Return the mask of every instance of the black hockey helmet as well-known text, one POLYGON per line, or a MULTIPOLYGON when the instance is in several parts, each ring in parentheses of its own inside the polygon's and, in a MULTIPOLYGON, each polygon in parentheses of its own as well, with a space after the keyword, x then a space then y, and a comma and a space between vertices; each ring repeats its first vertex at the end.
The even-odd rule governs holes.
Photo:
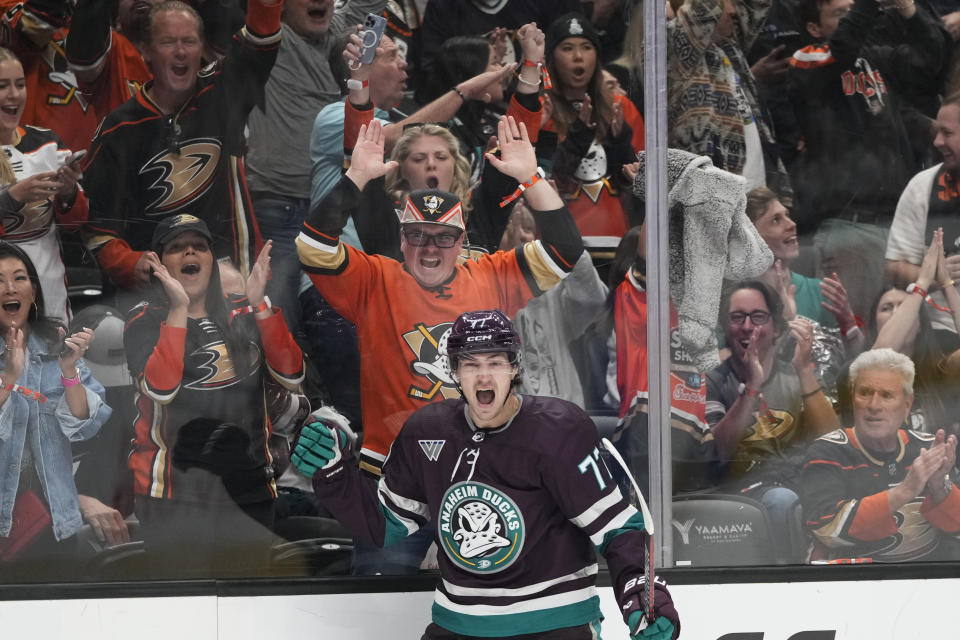
POLYGON ((494 310, 471 311, 461 314, 454 323, 447 336, 445 350, 451 372, 456 370, 459 357, 480 353, 506 352, 511 363, 520 366, 522 358, 522 352, 520 338, 511 321, 502 311, 494 310))

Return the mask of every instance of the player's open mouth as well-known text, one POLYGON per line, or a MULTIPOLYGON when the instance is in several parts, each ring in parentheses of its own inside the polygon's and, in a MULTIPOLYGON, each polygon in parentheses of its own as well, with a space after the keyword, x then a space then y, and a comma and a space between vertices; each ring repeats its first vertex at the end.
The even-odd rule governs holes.
POLYGON ((184 264, 181 269, 181 273, 188 275, 194 275, 200 273, 200 265, 196 264, 184 264))
POLYGON ((486 389, 478 389, 476 392, 476 397, 478 402, 482 405, 491 405, 494 400, 496 395, 494 390, 486 389))
POLYGON ((22 305, 20 301, 8 301, 3 303, 2 307, 5 312, 10 313, 15 313, 19 311, 22 305))

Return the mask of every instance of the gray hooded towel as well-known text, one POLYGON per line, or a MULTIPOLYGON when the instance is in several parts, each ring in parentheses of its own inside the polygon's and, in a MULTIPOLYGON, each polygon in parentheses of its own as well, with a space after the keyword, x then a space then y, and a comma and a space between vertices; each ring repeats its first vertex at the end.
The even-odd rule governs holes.
MULTIPOLYGON (((677 149, 669 149, 667 154, 669 229, 669 275, 671 299, 678 311, 681 342, 692 358, 698 371, 706 372, 719 364, 715 332, 723 279, 738 280, 758 277, 772 265, 773 255, 745 213, 746 201, 743 178, 713 166, 709 158, 677 149)), ((645 151, 637 155, 640 164, 634 184, 634 194, 645 201, 645 151)))

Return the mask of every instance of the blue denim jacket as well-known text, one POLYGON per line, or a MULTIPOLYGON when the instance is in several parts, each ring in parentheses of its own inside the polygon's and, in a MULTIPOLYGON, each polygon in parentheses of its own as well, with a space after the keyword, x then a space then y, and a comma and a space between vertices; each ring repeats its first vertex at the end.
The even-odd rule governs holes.
MULTIPOLYGON (((28 337, 24 371, 16 383, 29 389, 38 391, 46 397, 46 403, 13 391, 0 408, 0 537, 6 537, 11 530, 13 508, 17 492, 22 454, 28 438, 35 460, 36 469, 51 511, 53 531, 56 539, 62 540, 76 533, 83 526, 73 474, 71 443, 87 440, 96 434, 110 416, 112 410, 104 401, 104 389, 81 360, 76 364, 85 389, 90 418, 81 421, 72 415, 67 404, 60 378, 61 372, 57 359, 46 356, 47 346, 32 331, 28 337)), ((5 356, 0 355, 0 371, 4 365, 5 356)))

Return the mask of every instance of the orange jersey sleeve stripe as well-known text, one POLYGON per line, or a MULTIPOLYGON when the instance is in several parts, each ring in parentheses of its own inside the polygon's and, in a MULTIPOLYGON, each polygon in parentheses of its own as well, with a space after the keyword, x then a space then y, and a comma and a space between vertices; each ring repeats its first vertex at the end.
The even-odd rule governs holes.
POLYGON ((161 326, 158 342, 146 364, 144 374, 144 382, 146 387, 158 396, 166 396, 172 394, 180 385, 183 374, 185 342, 187 331, 186 327, 171 327, 164 322, 161 326))
POLYGON ((285 386, 295 387, 303 379, 303 356, 299 347, 288 329, 282 313, 279 309, 275 308, 274 313, 268 317, 263 319, 257 318, 256 320, 262 339, 267 363, 279 382, 285 386))
POLYGON ((251 35, 258 39, 278 34, 280 29, 283 6, 283 2, 273 2, 269 7, 261 0, 249 0, 247 4, 246 26, 251 35))
POLYGON ((526 127, 529 138, 532 144, 536 144, 539 134, 541 119, 541 110, 531 111, 527 109, 517 101, 516 97, 512 96, 510 100, 507 115, 513 116, 518 123, 523 123, 526 127))
POLYGON ((127 242, 119 238, 115 238, 103 245, 96 254, 97 259, 101 267, 117 285, 126 288, 131 288, 134 284, 134 270, 142 252, 133 251, 127 242))
POLYGON ((939 505, 934 505, 930 498, 925 499, 921 506, 921 513, 935 528, 952 533, 960 531, 960 490, 954 485, 947 497, 939 505))
POLYGON ((897 533, 897 526, 890 510, 888 492, 884 491, 864 498, 860 500, 856 513, 849 529, 850 535, 860 540, 869 541, 879 540, 897 533))

